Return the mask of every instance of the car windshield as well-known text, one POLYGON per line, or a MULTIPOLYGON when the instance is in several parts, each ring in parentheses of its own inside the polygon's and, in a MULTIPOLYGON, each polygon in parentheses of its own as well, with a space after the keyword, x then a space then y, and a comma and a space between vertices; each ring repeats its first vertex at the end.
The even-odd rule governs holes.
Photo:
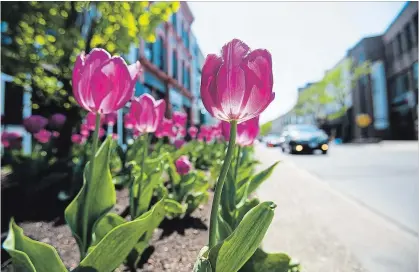
POLYGON ((311 125, 298 125, 290 127, 290 131, 291 130, 302 132, 311 133, 319 131, 320 130, 316 127, 311 125))

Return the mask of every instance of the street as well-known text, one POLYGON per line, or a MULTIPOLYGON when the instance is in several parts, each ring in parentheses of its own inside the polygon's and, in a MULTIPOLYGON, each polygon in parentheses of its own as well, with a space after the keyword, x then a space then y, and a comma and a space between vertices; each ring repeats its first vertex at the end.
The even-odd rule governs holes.
POLYGON ((419 155, 417 142, 383 142, 382 144, 360 145, 339 145, 331 146, 328 155, 324 156, 320 154, 310 155, 285 155, 287 159, 316 176, 341 192, 358 201, 375 212, 383 216, 416 235, 419 229, 419 155))
POLYGON ((279 148, 268 148, 262 143, 256 144, 256 158, 261 161, 258 170, 264 169, 277 160, 281 162, 268 180, 258 190, 258 196, 263 200, 272 200, 278 205, 274 219, 262 244, 263 248, 269 252, 285 251, 302 263, 304 271, 342 272, 418 272, 418 240, 419 194, 418 147, 417 142, 383 142, 379 144, 358 145, 352 144, 331 146, 329 155, 290 155, 282 153, 279 148))

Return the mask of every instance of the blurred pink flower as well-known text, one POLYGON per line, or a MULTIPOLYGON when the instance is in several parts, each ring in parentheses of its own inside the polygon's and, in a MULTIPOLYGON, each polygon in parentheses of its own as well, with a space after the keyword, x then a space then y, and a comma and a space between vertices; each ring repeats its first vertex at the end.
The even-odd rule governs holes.
POLYGON ((182 112, 176 111, 175 110, 172 117, 174 125, 177 126, 183 127, 186 126, 187 118, 187 114, 182 112))
POLYGON ((56 113, 51 116, 49 122, 50 126, 55 129, 59 129, 63 126, 66 121, 66 116, 64 114, 56 113))
POLYGON ((163 118, 165 111, 166 104, 164 100, 160 100, 156 101, 151 95, 147 94, 143 94, 138 98, 134 98, 131 103, 130 114, 135 120, 135 126, 138 131, 142 134, 144 133, 155 132, 157 128, 160 124, 163 118))
POLYGON ((38 115, 32 115, 23 120, 23 124, 26 130, 32 134, 40 132, 41 130, 45 128, 48 123, 48 119, 45 118, 45 117, 38 115))
POLYGON ((192 169, 192 165, 187 156, 181 156, 176 160, 175 164, 177 171, 180 175, 184 175, 188 174, 191 170, 192 169))
POLYGON ((49 142, 52 135, 52 133, 50 131, 43 129, 37 133, 34 134, 34 138, 39 142, 44 144, 45 143, 49 142))
POLYGON ((185 143, 186 142, 182 139, 177 139, 174 141, 174 145, 176 149, 178 149, 182 147, 185 143))
POLYGON ((78 134, 73 134, 71 137, 71 141, 76 144, 83 144, 85 142, 86 138, 85 139, 82 135, 78 134))
POLYGON ((198 128, 197 128, 193 126, 189 128, 188 131, 189 134, 192 139, 195 139, 197 135, 198 131, 198 128))
POLYGON ((136 130, 134 130, 133 136, 134 138, 138 138, 141 134, 140 131, 136 130))
POLYGON ((187 131, 186 131, 185 127, 181 126, 183 127, 178 127, 178 132, 177 130, 178 135, 182 136, 180 137, 185 137, 187 135, 187 131))
POLYGON ((172 120, 165 118, 164 117, 162 121, 156 130, 155 132, 155 136, 158 138, 173 136, 173 125, 172 120))
POLYGON ((61 134, 57 131, 52 131, 52 135, 54 138, 58 138, 60 135, 61 134))
POLYGON ((86 136, 84 137, 88 137, 90 134, 90 130, 88 128, 87 124, 82 124, 81 127, 80 131, 81 135, 86 136))
POLYGON ((273 100, 275 95, 272 91, 273 85, 272 62, 271 55, 267 50, 261 49, 251 50, 245 43, 238 39, 234 39, 223 46, 221 56, 211 54, 207 56, 202 71, 201 86, 200 90, 203 104, 209 113, 216 118, 225 121, 230 121, 235 120, 240 123, 253 118, 261 114, 273 100))
MULTIPOLYGON (((88 112, 88 114, 86 116, 86 124, 88 129, 92 131, 96 130, 95 129, 96 121, 96 114, 92 112, 88 112)), ((104 125, 103 124, 104 119, 101 115, 100 120, 100 126, 104 125)))
MULTIPOLYGON (((254 118, 238 124, 237 129, 236 144, 242 146, 247 146, 252 145, 259 133, 259 116, 258 116, 254 118)), ((222 131, 224 138, 228 141, 230 137, 230 123, 228 122, 223 122, 222 125, 222 131)))
POLYGON ((119 138, 118 134, 114 133, 112 135, 112 139, 114 140, 118 140, 118 136, 119 138))
POLYGON ((129 113, 124 116, 124 127, 127 129, 133 129, 135 125, 135 118, 133 118, 129 113))
POLYGON ((15 132, 11 132, 4 131, 1 135, 1 141, 2 145, 6 148, 15 149, 21 149, 22 137, 19 133, 15 132))
POLYGON ((106 131, 101 127, 99 130, 98 136, 101 138, 102 137, 106 134, 106 131))
POLYGON ((117 120, 117 112, 112 112, 105 115, 105 123, 110 126, 116 125, 115 124, 117 120))
POLYGON ((82 53, 77 58, 74 66, 72 78, 73 92, 75 98, 79 105, 90 112, 106 114, 116 111, 121 108, 133 97, 134 89, 138 76, 142 72, 140 62, 128 66, 123 58, 116 56, 112 57, 105 49, 94 48, 89 54, 82 53))

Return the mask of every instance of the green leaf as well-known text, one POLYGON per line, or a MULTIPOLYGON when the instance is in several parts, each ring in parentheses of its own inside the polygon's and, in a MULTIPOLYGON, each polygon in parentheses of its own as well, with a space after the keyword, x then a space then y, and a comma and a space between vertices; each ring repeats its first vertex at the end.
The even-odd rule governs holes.
POLYGON ((12 218, 9 225, 9 233, 2 247, 8 252, 12 259, 14 268, 18 271, 28 271, 32 272, 51 271, 56 271, 58 272, 63 271, 67 272, 67 270, 60 258, 56 250, 50 245, 33 240, 25 236, 22 229, 15 223, 13 218, 12 218))
POLYGON ((209 197, 209 196, 208 192, 198 192, 196 193, 188 194, 186 198, 185 202, 187 205, 186 214, 190 214, 197 209, 199 205, 207 202, 209 197))
POLYGON ((193 272, 214 272, 212 269, 211 264, 207 257, 209 249, 208 250, 208 246, 204 246, 200 251, 198 255, 198 257, 195 263, 193 268, 193 272))
MULTIPOLYGON (((140 195, 138 204, 137 215, 138 216, 142 214, 148 210, 149 208, 154 189, 161 183, 163 182, 162 175, 162 169, 160 169, 160 171, 153 173, 150 174, 145 181, 141 184, 138 185, 141 186, 140 195)), ((136 182, 139 182, 140 178, 141 177, 138 177, 136 182)))
POLYGON ((268 179, 279 162, 280 161, 276 162, 268 168, 260 172, 254 176, 252 177, 248 190, 248 194, 250 194, 256 190, 266 179, 268 179))
POLYGON ((169 158, 168 159, 168 163, 167 161, 168 167, 168 172, 171 182, 175 185, 179 184, 181 180, 181 178, 179 174, 177 172, 173 159, 169 158))
POLYGON ((265 253, 262 249, 258 248, 253 255, 240 271, 241 272, 252 272, 256 271, 261 272, 288 272, 295 271, 295 272, 299 271, 299 264, 294 264, 291 259, 287 254, 283 253, 265 253))
POLYGON ((230 225, 224 220, 220 214, 219 214, 217 222, 217 239, 218 241, 222 241, 226 239, 229 235, 230 236, 233 231, 230 225))
POLYGON ((130 252, 137 244, 139 240, 149 229, 150 225, 154 226, 157 219, 164 217, 164 204, 162 199, 148 212, 134 220, 120 225, 111 230, 81 262, 79 266, 76 270, 77 272, 84 271, 82 272, 92 271, 109 272, 113 271, 123 262, 130 252))
POLYGON ((253 208, 257 206, 260 202, 257 198, 253 198, 253 199, 245 201, 245 202, 242 206, 238 206, 236 207, 237 209, 236 215, 235 222, 241 222, 245 215, 253 208))
POLYGON ((92 180, 88 181, 90 166, 90 162, 87 162, 84 173, 84 184, 80 191, 74 199, 65 210, 65 218, 73 233, 80 248, 87 248, 91 243, 94 224, 100 219, 109 211, 110 211, 116 202, 116 194, 109 167, 109 163, 110 145, 112 140, 109 136, 101 146, 96 154, 94 172, 92 176, 92 180), (86 231, 83 228, 83 207, 87 206, 87 214, 88 222, 86 231), (87 242, 84 246, 82 239, 83 235, 83 231, 87 232, 87 242))
POLYGON ((271 202, 264 202, 249 211, 237 227, 229 237, 209 250, 209 259, 214 271, 221 272, 237 272, 253 254, 260 244, 273 218, 276 205, 271 202))
POLYGON ((165 209, 167 213, 171 216, 177 216, 183 214, 185 211, 184 205, 183 207, 182 204, 172 199, 165 199, 165 209))
POLYGON ((95 237, 93 245, 97 245, 111 230, 120 225, 126 222, 126 220, 117 214, 112 213, 108 213, 96 224, 94 232, 94 237, 95 237))

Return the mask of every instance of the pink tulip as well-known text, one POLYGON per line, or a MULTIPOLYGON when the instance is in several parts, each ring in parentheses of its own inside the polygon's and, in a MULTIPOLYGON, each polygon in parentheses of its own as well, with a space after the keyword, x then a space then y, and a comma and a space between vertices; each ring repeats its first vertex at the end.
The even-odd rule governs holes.
POLYGON ((176 160, 175 164, 177 171, 180 175, 184 175, 188 174, 191 170, 192 169, 192 165, 187 156, 181 156, 176 160))
POLYGON ((106 131, 101 127, 99 130, 98 136, 101 138, 102 137, 105 135, 106 131))
POLYGON ((178 132, 177 130, 178 135, 182 136, 180 137, 185 137, 187 135, 187 131, 186 130, 184 127, 178 127, 178 132))
POLYGON ((50 131, 43 129, 37 133, 34 134, 34 138, 39 142, 44 144, 50 141, 52 134, 50 131))
POLYGON ((112 139, 114 140, 118 140, 118 136, 119 138, 118 134, 114 133, 112 135, 112 139))
MULTIPOLYGON (((96 114, 92 112, 89 112, 86 116, 86 124, 88 129, 92 131, 96 130, 95 129, 96 123, 96 114)), ((103 124, 104 118, 103 119, 101 115, 100 122, 100 126, 104 125, 103 124)))
POLYGON ((83 144, 85 142, 86 138, 85 139, 82 135, 78 134, 73 134, 71 137, 71 141, 76 144, 83 144))
POLYGON ((106 50, 95 48, 88 54, 82 53, 77 58, 74 66, 72 80, 74 97, 80 106, 90 112, 106 114, 116 111, 121 108, 133 97, 135 84, 139 75, 142 71, 139 61, 129 66, 128 67, 123 58, 116 56, 112 57, 106 50))
POLYGON ((197 138, 199 142, 203 142, 205 140, 205 136, 203 134, 199 133, 197 138))
POLYGON ((182 112, 177 111, 175 112, 174 112, 172 117, 174 125, 183 127, 186 126, 187 118, 187 114, 182 112))
POLYGON ((176 149, 178 149, 182 147, 185 143, 186 142, 182 139, 177 139, 174 141, 174 145, 176 149))
POLYGON ((139 98, 135 98, 131 103, 130 114, 135 120, 135 126, 138 131, 142 134, 144 133, 155 132, 162 120, 164 115, 166 105, 164 100, 160 100, 156 101, 151 95, 147 94, 142 94, 139 98))
POLYGON ((56 113, 57 114, 53 114, 50 118, 49 123, 50 124, 52 128, 56 129, 60 129, 64 124, 66 121, 66 116, 64 114, 56 113))
POLYGON ((37 115, 33 115, 23 120, 23 124, 26 130, 31 133, 33 134, 37 133, 43 129, 44 128, 45 128, 48 123, 48 119, 44 118, 43 116, 37 115))
POLYGON ((206 59, 202 70, 201 91, 202 102, 209 113, 216 118, 225 121, 230 121, 235 120, 240 123, 253 118, 261 114, 273 100, 275 95, 272 91, 273 85, 272 62, 270 53, 266 50, 262 49, 257 49, 253 51, 243 42, 237 39, 235 39, 223 46, 221 57, 214 54, 208 55, 206 59))
POLYGON ((110 126, 116 125, 115 124, 117 120, 117 114, 116 112, 112 112, 106 115, 105 116, 105 123, 110 126))
POLYGON ((83 124, 82 123, 80 132, 84 137, 88 137, 90 135, 90 131, 87 125, 88 124, 83 124))
POLYGON ((155 136, 158 138, 173 136, 173 124, 172 120, 164 118, 163 119, 162 121, 156 130, 155 132, 155 136))
POLYGON ((133 129, 135 125, 135 118, 133 118, 129 113, 124 116, 124 127, 127 129, 133 129))
POLYGON ((195 139, 197 135, 198 131, 199 130, 195 127, 193 126, 188 129, 188 133, 192 139, 195 139))
MULTIPOLYGON (((236 144, 240 145, 241 146, 247 146, 252 145, 254 141, 259 133, 259 117, 255 117, 255 118, 249 120, 238 124, 237 129, 236 144)), ((228 140, 230 136, 230 123, 226 122, 222 122, 222 132, 224 137, 228 142, 228 140)))
POLYGON ((1 135, 1 141, 2 145, 6 148, 15 149, 21 149, 22 137, 19 133, 14 132, 10 132, 4 131, 1 135))

